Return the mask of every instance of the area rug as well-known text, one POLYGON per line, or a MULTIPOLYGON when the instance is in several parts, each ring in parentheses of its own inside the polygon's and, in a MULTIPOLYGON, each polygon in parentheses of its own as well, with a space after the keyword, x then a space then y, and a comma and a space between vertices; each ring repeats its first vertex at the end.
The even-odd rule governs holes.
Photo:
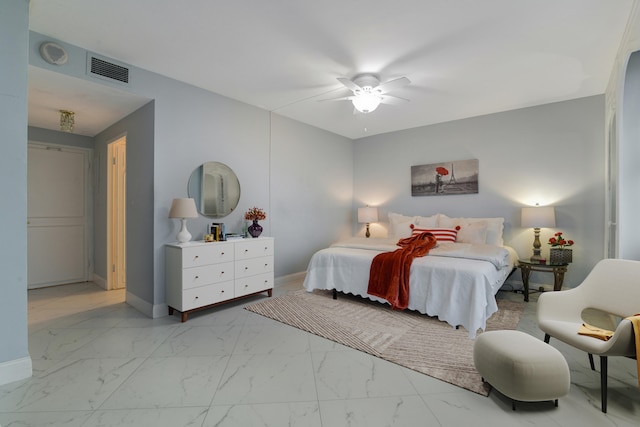
MULTIPOLYGON (((485 396, 489 394, 490 387, 484 383, 475 368, 473 360, 473 339, 468 338, 468 332, 461 328, 457 330, 448 324, 437 319, 411 311, 394 311, 387 305, 350 295, 340 294, 337 300, 332 299, 332 291, 321 291, 307 292, 303 290, 269 299, 244 307, 250 311, 364 352, 485 396)), ((499 310, 487 322, 487 330, 516 329, 524 308, 524 303, 498 299, 499 310)))

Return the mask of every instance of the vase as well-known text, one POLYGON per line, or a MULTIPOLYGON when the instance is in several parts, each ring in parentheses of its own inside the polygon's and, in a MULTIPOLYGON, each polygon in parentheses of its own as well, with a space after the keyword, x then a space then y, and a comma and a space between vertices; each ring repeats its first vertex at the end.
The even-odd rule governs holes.
POLYGON ((572 262, 572 249, 560 248, 550 248, 550 264, 564 264, 572 262))
POLYGON ((255 238, 259 237, 263 230, 262 226, 258 224, 258 220, 253 220, 253 222, 247 229, 250 235, 254 238, 255 238))

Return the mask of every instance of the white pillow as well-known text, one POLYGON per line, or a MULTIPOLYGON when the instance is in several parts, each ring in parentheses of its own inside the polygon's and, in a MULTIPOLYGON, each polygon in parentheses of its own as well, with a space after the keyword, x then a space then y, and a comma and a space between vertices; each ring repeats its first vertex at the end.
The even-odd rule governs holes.
POLYGON ((486 221, 480 221, 476 222, 473 222, 462 225, 461 224, 457 234, 457 242, 463 243, 480 244, 485 244, 487 235, 487 225, 486 221))
POLYGON ((411 217, 391 212, 388 212, 388 218, 389 224, 388 237, 395 238, 403 238, 410 237, 412 233, 411 225, 416 225, 416 217, 414 216, 411 217))
POLYGON ((504 223, 504 218, 499 217, 493 218, 450 218, 445 215, 440 214, 438 218, 438 227, 453 228, 469 224, 479 222, 486 222, 487 226, 485 244, 503 246, 503 238, 502 238, 504 223))
POLYGON ((433 216, 427 217, 418 216, 416 217, 417 225, 419 225, 421 229, 422 228, 434 228, 438 227, 438 214, 434 214, 433 216))

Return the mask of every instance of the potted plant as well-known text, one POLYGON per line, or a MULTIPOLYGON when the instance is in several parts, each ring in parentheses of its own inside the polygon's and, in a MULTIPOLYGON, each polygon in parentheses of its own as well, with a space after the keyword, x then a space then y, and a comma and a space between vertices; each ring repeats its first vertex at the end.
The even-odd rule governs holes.
POLYGON ((562 232, 556 232, 553 237, 550 238, 548 243, 551 247, 550 252, 550 264, 563 264, 572 262, 572 249, 570 248, 574 243, 574 241, 569 239, 565 239, 562 232))
POLYGON ((253 238, 257 238, 261 234, 263 230, 262 226, 258 224, 258 221, 266 219, 266 213, 260 208, 254 207, 250 209, 245 213, 245 220, 251 220, 252 224, 246 229, 253 238))

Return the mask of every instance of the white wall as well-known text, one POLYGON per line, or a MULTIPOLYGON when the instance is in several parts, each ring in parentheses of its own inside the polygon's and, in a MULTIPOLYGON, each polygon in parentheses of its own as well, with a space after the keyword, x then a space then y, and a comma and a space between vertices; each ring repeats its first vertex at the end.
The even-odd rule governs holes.
MULTIPOLYGON (((520 207, 537 203, 555 205, 557 228, 542 230, 543 255, 548 255, 547 239, 556 231, 563 231, 566 237, 575 240, 573 262, 565 279, 566 285, 576 285, 585 277, 595 263, 603 257, 604 207, 604 96, 595 96, 576 100, 516 110, 369 137, 355 141, 354 202, 358 207, 367 204, 380 206, 381 221, 386 221, 386 213, 390 211, 413 215, 428 215, 439 212, 450 216, 505 217, 505 242, 516 249, 520 256, 525 258, 531 255, 533 230, 520 227, 520 207), (410 190, 410 166, 465 159, 479 159, 479 194, 412 197, 410 190)), ((372 224, 372 235, 386 235, 386 223, 372 224)), ((355 230, 361 232, 361 225, 354 224, 355 230)), ((546 279, 533 277, 533 282, 546 279)))

